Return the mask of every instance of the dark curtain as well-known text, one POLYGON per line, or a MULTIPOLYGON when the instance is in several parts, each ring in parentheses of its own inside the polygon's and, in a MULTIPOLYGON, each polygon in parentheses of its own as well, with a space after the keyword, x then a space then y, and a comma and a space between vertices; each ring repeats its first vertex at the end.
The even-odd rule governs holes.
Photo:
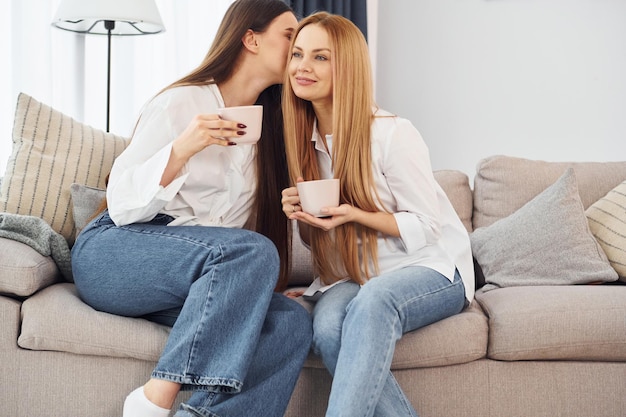
POLYGON ((341 15, 349 19, 358 26, 367 40, 367 21, 366 0, 289 0, 288 2, 299 18, 305 17, 317 11, 326 11, 335 14, 341 15))

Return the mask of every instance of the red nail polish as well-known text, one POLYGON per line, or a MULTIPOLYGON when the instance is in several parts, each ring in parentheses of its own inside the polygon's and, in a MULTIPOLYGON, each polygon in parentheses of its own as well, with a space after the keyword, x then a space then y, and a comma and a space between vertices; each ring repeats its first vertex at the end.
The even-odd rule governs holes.
POLYGON ((245 128, 248 127, 244 124, 239 123, 237 126, 239 128, 245 128))
POLYGON ((245 135, 246 132, 244 131, 237 131, 237 134, 241 136, 244 135, 245 135))

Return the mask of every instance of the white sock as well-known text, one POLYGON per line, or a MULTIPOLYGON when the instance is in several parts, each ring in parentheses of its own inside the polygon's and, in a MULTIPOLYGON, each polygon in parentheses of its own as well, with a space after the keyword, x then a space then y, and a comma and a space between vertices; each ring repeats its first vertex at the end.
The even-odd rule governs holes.
POLYGON ((168 417, 170 410, 168 409, 162 408, 151 402, 145 395, 143 385, 130 393, 126 398, 123 409, 123 417, 168 417))

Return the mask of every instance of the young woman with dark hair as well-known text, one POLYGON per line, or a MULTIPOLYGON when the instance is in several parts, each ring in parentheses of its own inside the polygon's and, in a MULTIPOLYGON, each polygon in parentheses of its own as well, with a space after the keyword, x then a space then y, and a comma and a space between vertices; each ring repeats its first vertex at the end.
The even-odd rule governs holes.
POLYGON ((282 416, 310 346, 311 318, 300 305, 274 291, 285 287, 288 271, 289 225, 276 202, 288 182, 282 128, 280 92, 291 36, 298 23, 290 8, 281 0, 237 0, 228 9, 208 54, 198 68, 158 93, 144 108, 127 149, 114 162, 107 188, 107 209, 95 217, 78 237, 72 251, 73 275, 81 298, 97 310, 132 317, 140 317, 173 326, 166 346, 148 382, 130 393, 124 404, 124 417, 167 416, 180 389, 194 391, 190 399, 178 409, 177 416, 282 416), (264 105, 263 132, 257 145, 234 145, 234 138, 246 132, 246 126, 236 121, 221 120, 217 108, 256 104, 264 105))

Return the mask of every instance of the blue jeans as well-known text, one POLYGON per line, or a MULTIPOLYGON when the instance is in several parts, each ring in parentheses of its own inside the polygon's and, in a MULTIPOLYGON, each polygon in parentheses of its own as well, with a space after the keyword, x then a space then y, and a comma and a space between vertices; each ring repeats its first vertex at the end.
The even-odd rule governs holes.
POLYGON ((428 325, 460 312, 465 304, 464 286, 457 271, 453 282, 432 269, 416 266, 402 269, 378 276, 362 286, 350 281, 336 285, 321 296, 313 309, 313 349, 322 359, 333 378, 326 417, 359 417, 374 416, 381 417, 418 416, 390 371, 396 343, 403 334, 428 325))
POLYGON ((248 416, 251 409, 260 410, 256 415, 272 417, 283 415, 311 343, 311 318, 298 303, 274 292, 279 270, 277 251, 271 241, 260 234, 245 230, 215 227, 189 226, 166 226, 173 218, 160 214, 152 222, 116 227, 105 211, 88 225, 79 236, 72 250, 72 267, 77 289, 82 299, 97 310, 130 317, 144 317, 173 326, 164 350, 153 372, 152 377, 182 384, 182 389, 195 391, 188 403, 183 405, 176 416, 248 416))

